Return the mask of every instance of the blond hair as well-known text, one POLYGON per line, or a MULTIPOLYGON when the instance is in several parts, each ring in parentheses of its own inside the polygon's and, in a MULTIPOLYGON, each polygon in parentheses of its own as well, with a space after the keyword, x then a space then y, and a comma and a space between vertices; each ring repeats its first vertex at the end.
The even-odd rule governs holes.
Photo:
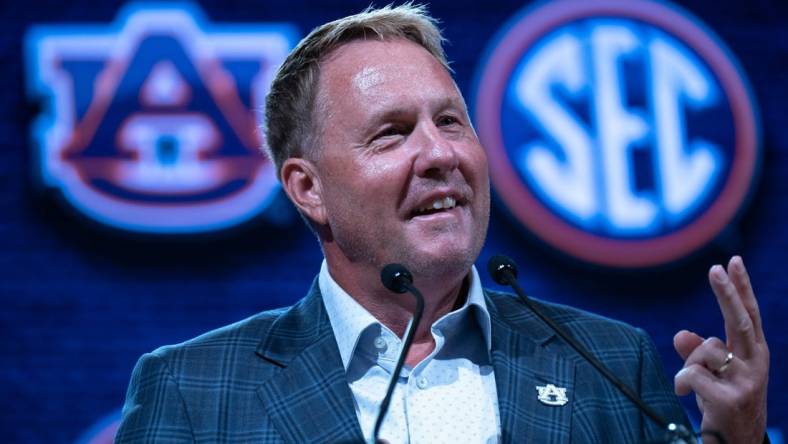
POLYGON ((343 44, 354 40, 403 38, 420 45, 433 55, 447 70, 451 71, 445 56, 442 44, 444 40, 436 25, 437 21, 428 14, 425 6, 408 3, 395 7, 391 5, 378 9, 368 8, 362 12, 327 23, 312 30, 288 56, 277 72, 266 99, 265 112, 265 132, 266 140, 265 149, 270 159, 274 162, 278 176, 285 159, 313 154, 318 141, 316 135, 316 100, 321 61, 331 52, 343 44))

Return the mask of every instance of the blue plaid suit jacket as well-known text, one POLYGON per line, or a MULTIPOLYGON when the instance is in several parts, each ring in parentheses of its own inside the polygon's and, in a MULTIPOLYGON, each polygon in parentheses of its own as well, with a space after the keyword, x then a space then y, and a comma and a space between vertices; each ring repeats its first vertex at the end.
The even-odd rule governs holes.
MULTIPOLYGON (((116 442, 217 442, 310 443, 362 442, 363 438, 355 413, 353 396, 347 382, 336 343, 316 281, 307 296, 291 308, 268 311, 178 345, 163 347, 142 357, 134 369, 116 442)), ((492 322, 492 360, 498 394, 503 443, 635 443, 658 439, 663 433, 553 333, 512 295, 485 291, 492 322), (565 406, 549 406, 538 401, 536 386, 549 383, 566 388, 569 401, 565 406)), ((687 424, 686 417, 667 381, 652 342, 644 332, 627 325, 564 306, 540 302, 545 312, 585 345, 654 408, 670 421, 687 424)))

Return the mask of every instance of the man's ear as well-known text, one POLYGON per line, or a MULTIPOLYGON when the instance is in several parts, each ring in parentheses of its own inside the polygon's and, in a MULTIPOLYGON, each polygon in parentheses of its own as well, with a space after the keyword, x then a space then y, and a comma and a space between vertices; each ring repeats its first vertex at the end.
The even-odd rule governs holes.
POLYGON ((303 214, 318 225, 323 225, 327 223, 327 217, 324 204, 321 183, 315 167, 311 161, 301 158, 290 157, 284 162, 281 168, 281 179, 284 190, 290 199, 298 208, 303 214))

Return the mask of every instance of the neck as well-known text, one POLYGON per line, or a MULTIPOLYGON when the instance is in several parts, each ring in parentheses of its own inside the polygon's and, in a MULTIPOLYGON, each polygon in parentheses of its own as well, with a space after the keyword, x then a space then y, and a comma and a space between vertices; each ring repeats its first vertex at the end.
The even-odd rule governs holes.
MULTIPOLYGON (((328 269, 332 277, 343 289, 380 322, 400 337, 404 337, 406 329, 415 309, 415 299, 409 294, 395 294, 384 288, 380 281, 380 270, 370 266, 333 261, 327 256, 328 269)), ((439 318, 462 305, 465 301, 469 288, 468 269, 463 272, 437 276, 433 276, 414 273, 414 283, 424 296, 424 311, 420 325, 414 336, 414 341, 406 360, 407 365, 413 366, 430 354, 435 346, 431 331, 431 327, 439 318)))

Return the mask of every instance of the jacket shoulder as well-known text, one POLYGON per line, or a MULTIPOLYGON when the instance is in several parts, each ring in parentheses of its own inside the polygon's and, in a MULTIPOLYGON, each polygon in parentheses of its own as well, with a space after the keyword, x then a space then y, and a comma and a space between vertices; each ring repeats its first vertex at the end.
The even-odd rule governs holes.
POLYGON ((158 358, 165 362, 174 376, 186 373, 193 373, 197 370, 210 371, 210 367, 226 362, 228 358, 236 359, 254 354, 261 342, 269 333, 275 322, 292 307, 284 307, 262 312, 250 317, 205 333, 181 343, 162 346, 147 354, 158 358))
POLYGON ((263 312, 246 319, 209 332, 179 344, 164 346, 142 356, 133 370, 116 439, 117 443, 150 442, 211 442, 254 439, 259 442, 278 441, 277 434, 267 422, 258 418, 248 418, 259 408, 255 388, 272 374, 274 367, 255 355, 257 347, 275 322, 286 312, 286 308, 263 312), (222 413, 229 411, 242 412, 229 416, 222 413))
MULTIPOLYGON (((530 298, 540 311, 550 318, 568 333, 587 347, 599 351, 629 349, 634 351, 642 348, 645 343, 650 343, 650 338, 643 330, 626 323, 580 309, 561 304, 530 298)), ((514 295, 509 293, 487 290, 487 294, 502 317, 512 323, 519 324, 531 324, 538 323, 549 336, 553 336, 551 330, 542 321, 537 319, 535 314, 514 295)))
MULTIPOLYGON (((678 401, 666 376, 658 353, 651 338, 641 329, 622 322, 572 307, 531 298, 537 308, 556 323, 570 336, 579 342, 648 405, 669 421, 689 426, 686 416, 678 401)), ((501 319, 520 335, 533 339, 547 350, 575 363, 575 388, 577 397, 584 401, 577 404, 575 414, 585 418, 580 427, 584 436, 589 436, 589 442, 613 442, 610 435, 604 435, 610 430, 627 431, 634 433, 632 437, 621 442, 638 442, 655 440, 664 435, 664 431, 650 421, 644 422, 645 431, 629 427, 640 422, 641 412, 621 394, 613 390, 610 384, 583 358, 555 333, 515 296, 507 293, 488 291, 488 297, 501 319), (611 424, 608 428, 586 427, 590 424, 606 424, 611 424), (611 409, 598 409, 598 405, 619 406, 611 409)))

